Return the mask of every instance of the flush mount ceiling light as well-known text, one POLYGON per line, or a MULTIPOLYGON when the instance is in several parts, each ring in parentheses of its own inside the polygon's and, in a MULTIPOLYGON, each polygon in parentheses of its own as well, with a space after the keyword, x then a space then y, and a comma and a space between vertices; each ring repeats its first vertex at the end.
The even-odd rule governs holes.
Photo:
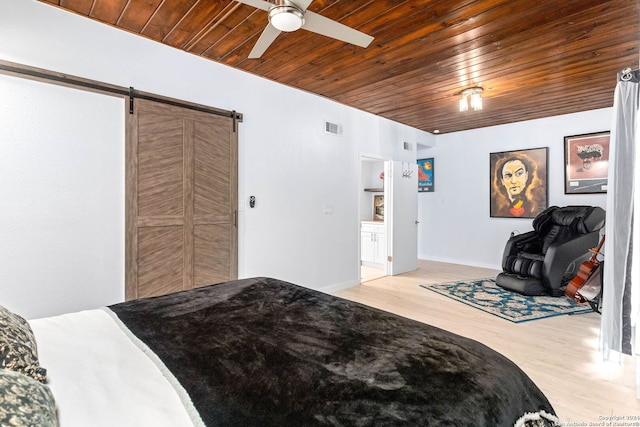
POLYGON ((286 1, 282 1, 269 10, 269 21, 273 27, 281 31, 290 32, 300 29, 304 24, 304 11, 297 6, 286 1))
POLYGON ((474 111, 482 110, 483 106, 481 93, 484 91, 482 87, 473 87, 464 90, 461 92, 461 96, 459 102, 459 108, 460 112, 464 112, 469 110, 470 107, 474 111))

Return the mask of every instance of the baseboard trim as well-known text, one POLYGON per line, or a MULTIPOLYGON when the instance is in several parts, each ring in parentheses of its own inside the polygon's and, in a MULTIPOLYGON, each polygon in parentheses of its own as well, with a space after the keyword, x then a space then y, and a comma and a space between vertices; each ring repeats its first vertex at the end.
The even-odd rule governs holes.
POLYGON ((502 270, 501 265, 497 265, 481 263, 476 262, 468 260, 453 259, 449 258, 435 257, 420 257, 419 259, 423 260, 446 263, 462 265, 475 267, 492 269, 497 270, 502 270))
POLYGON ((330 294, 336 292, 353 287, 361 284, 359 280, 351 280, 346 282, 334 284, 327 286, 322 287, 317 289, 319 291, 330 294))

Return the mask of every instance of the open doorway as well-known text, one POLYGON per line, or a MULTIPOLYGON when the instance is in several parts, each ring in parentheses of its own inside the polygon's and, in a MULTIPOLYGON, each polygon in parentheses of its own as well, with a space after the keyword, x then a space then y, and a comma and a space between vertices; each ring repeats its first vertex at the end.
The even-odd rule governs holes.
POLYGON ((360 279, 361 283, 376 279, 387 275, 387 246, 384 207, 385 196, 384 185, 384 175, 385 159, 370 156, 362 155, 360 159, 360 239, 360 279))
POLYGON ((389 275, 399 274, 417 269, 417 164, 387 160, 370 156, 362 155, 360 159, 360 259, 359 257, 361 283, 389 275))

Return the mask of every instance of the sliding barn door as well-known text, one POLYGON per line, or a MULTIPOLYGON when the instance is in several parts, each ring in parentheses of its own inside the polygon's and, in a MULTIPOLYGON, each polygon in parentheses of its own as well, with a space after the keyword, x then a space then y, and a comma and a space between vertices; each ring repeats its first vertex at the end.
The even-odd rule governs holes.
POLYGON ((134 113, 129 117, 127 141, 127 212, 126 299, 132 299, 163 294, 221 282, 237 278, 237 211, 237 137, 232 118, 135 98, 134 113))

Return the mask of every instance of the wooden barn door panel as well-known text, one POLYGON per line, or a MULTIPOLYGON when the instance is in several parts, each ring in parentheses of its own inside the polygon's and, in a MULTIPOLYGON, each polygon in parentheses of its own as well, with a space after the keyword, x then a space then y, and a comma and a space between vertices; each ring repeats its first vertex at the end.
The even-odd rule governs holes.
POLYGON ((182 288, 184 271, 184 232, 182 226, 166 227, 139 227, 138 232, 138 285, 137 294, 138 298, 165 294, 182 288))
POLYGON ((195 128, 195 197, 194 214, 198 217, 211 215, 218 217, 222 220, 228 220, 228 215, 231 209, 232 198, 231 189, 232 162, 236 161, 232 157, 230 142, 231 136, 229 130, 228 123, 224 123, 227 119, 221 117, 214 122, 197 122, 195 128))
POLYGON ((237 159, 231 141, 234 136, 231 132, 227 118, 219 117, 212 120, 195 122, 194 137, 195 146, 194 167, 194 277, 193 287, 198 287, 227 280, 231 277, 237 277, 237 248, 236 244, 235 207, 237 203, 236 186, 232 181, 236 174, 237 159))
POLYGON ((194 287, 200 287, 229 280, 229 274, 233 271, 234 261, 231 250, 223 250, 231 247, 231 238, 233 231, 233 226, 226 224, 216 224, 212 225, 196 225, 194 232, 194 287))
POLYGON ((237 231, 235 207, 237 203, 237 138, 231 118, 175 106, 136 99, 133 117, 128 128, 127 181, 127 273, 126 298, 131 299, 162 294, 225 281, 237 278, 237 231))
POLYGON ((183 121, 165 114, 150 112, 138 116, 138 217, 163 218, 172 216, 183 217, 184 213, 184 136, 183 121))

